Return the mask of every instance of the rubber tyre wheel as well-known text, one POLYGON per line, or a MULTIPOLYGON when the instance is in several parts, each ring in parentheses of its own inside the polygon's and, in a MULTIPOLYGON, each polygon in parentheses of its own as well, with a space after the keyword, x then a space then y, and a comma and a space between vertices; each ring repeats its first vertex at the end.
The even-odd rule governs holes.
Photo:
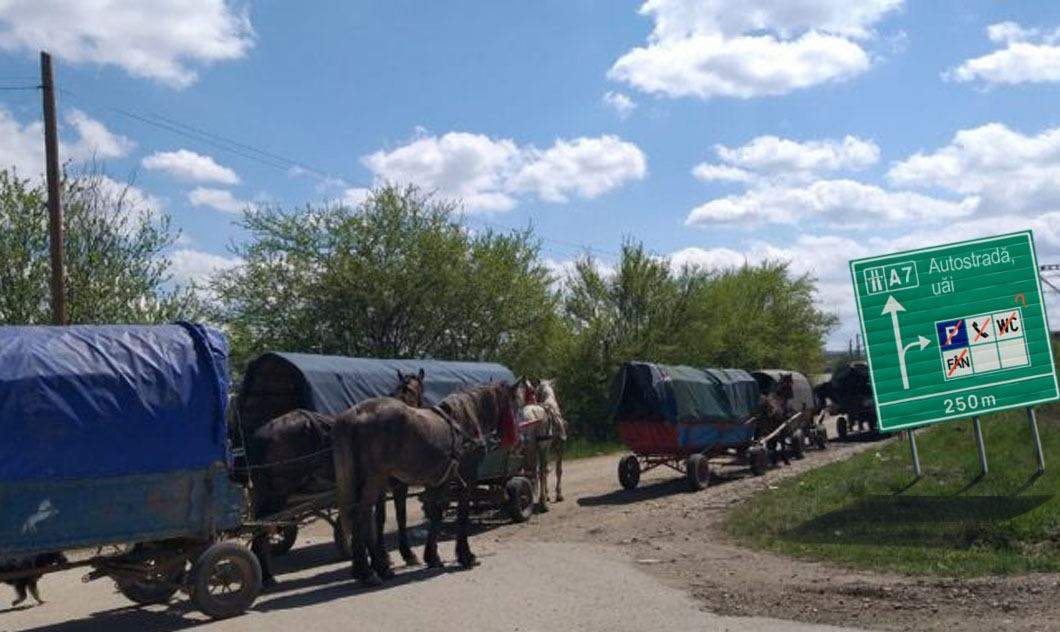
POLYGON ((255 601, 261 591, 262 572, 257 558, 245 547, 235 542, 220 542, 212 545, 195 561, 190 572, 189 591, 192 603, 204 614, 214 619, 228 618, 244 613, 255 601), (234 582, 239 582, 239 589, 232 592, 224 592, 234 582), (211 592, 211 587, 216 588, 217 592, 211 592))
POLYGON ((352 546, 347 542, 344 543, 341 522, 337 520, 333 526, 333 538, 336 548, 344 560, 350 559, 352 555, 352 546))
POLYGON ((641 472, 639 462, 636 456, 632 454, 628 454, 621 458, 618 464, 618 478, 622 487, 627 490, 633 490, 638 486, 641 472))
POLYGON ((708 460, 703 454, 692 454, 686 461, 686 478, 691 491, 701 491, 709 486, 711 477, 711 473, 708 460))
POLYGON ((152 605, 166 603, 173 597, 180 587, 181 572, 174 572, 172 577, 155 579, 145 578, 114 578, 116 586, 121 594, 135 603, 141 605, 152 605))
POLYGON ((764 475, 768 466, 768 462, 769 456, 767 451, 762 448, 752 448, 747 451, 747 456, 751 473, 755 476, 760 476, 764 475))
POLYGON ((277 533, 269 537, 270 547, 272 556, 282 556, 288 553, 292 549, 296 542, 299 531, 297 525, 286 525, 277 533))
POLYGON ((505 507, 512 521, 516 523, 524 523, 532 517, 534 510, 534 500, 533 487, 530 480, 521 476, 516 476, 508 480, 505 486, 506 503, 505 507))
POLYGON ((848 435, 849 430, 847 418, 841 417, 836 421, 837 434, 840 439, 845 439, 848 435))

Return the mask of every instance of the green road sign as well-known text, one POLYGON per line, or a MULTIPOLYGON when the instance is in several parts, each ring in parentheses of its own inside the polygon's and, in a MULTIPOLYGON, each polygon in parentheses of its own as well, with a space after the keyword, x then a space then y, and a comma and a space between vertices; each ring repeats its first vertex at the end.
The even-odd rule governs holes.
POLYGON ((1023 232, 850 261, 850 266, 875 396, 880 430, 892 431, 1056 400, 1060 397, 1031 231, 1023 232))

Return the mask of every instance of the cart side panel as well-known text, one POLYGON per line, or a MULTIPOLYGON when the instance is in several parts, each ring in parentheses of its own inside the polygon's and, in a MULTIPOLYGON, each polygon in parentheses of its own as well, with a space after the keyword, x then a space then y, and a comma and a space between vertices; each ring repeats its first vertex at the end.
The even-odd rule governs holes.
POLYGON ((240 526, 244 501, 244 491, 230 482, 224 467, 210 469, 76 480, 0 482, 0 559, 18 557, 37 553, 113 544, 177 538, 207 538, 212 534, 240 526))

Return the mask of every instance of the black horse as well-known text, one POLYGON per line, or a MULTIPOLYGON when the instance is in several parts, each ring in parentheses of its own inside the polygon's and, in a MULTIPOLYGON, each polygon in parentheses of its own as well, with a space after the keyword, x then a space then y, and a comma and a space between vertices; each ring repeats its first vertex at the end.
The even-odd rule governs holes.
MULTIPOLYGON (((302 409, 297 409, 271 420, 257 429, 248 439, 246 448, 255 519, 263 519, 285 508, 292 494, 332 490, 335 485, 335 471, 332 454, 332 430, 335 417, 302 409)), ((403 559, 410 564, 419 563, 409 544, 406 529, 406 500, 408 487, 398 481, 391 486, 398 525, 399 546, 403 559)), ((398 384, 389 396, 410 406, 420 407, 422 403, 424 373, 422 369, 416 374, 403 374, 398 370, 398 384)), ((261 563, 263 585, 270 586, 276 584, 271 569, 271 546, 268 533, 262 532, 253 539, 252 548, 261 563)), ((378 516, 376 536, 382 542, 385 517, 385 490, 378 498, 376 512, 378 516)))
POLYGON ((477 468, 485 452, 485 436, 504 424, 511 439, 515 441, 515 394, 513 388, 503 383, 491 383, 450 394, 435 407, 428 409, 413 407, 389 398, 378 398, 365 401, 337 416, 333 430, 334 452, 341 524, 345 537, 352 537, 353 574, 363 585, 375 585, 392 574, 389 557, 378 538, 366 538, 373 504, 390 482, 395 479, 407 485, 426 486, 425 505, 430 525, 423 560, 431 567, 442 567, 437 550, 437 539, 450 486, 456 487, 458 504, 457 535, 457 558, 465 568, 477 563, 468 543, 469 504, 468 481, 474 481, 477 468), (371 548, 372 567, 368 565, 368 548, 371 548))

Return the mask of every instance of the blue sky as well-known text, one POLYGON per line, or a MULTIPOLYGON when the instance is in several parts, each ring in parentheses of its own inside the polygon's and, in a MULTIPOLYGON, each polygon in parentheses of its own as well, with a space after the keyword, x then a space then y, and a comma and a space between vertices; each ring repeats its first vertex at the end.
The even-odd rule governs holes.
MULTIPOLYGON (((235 265, 225 246, 244 237, 235 225, 245 204, 299 205, 331 199, 358 199, 361 189, 383 180, 412 181, 464 200, 471 225, 536 226, 545 240, 545 254, 558 272, 589 246, 606 267, 624 237, 642 239, 650 250, 679 264, 726 265, 772 257, 790 259, 795 269, 821 278, 820 304, 844 319, 830 342, 842 346, 855 329, 845 261, 852 256, 1029 227, 1036 231, 1042 261, 1060 261, 1060 81, 1060 4, 1042 2, 870 0, 747 0, 555 1, 528 3, 454 2, 343 2, 289 3, 157 0, 148 10, 120 0, 89 13, 74 0, 16 1, 0 6, 0 86, 33 85, 41 47, 56 54, 65 157, 75 161, 95 154, 117 182, 133 177, 145 204, 166 207, 185 235, 174 256, 180 279, 198 278, 219 266, 235 265), (130 117, 128 113, 193 127, 224 138, 216 142, 184 136, 130 117), (221 147, 231 140, 280 156, 262 162, 221 147)), ((0 90, 0 160, 33 177, 40 172, 39 93, 0 90)))

